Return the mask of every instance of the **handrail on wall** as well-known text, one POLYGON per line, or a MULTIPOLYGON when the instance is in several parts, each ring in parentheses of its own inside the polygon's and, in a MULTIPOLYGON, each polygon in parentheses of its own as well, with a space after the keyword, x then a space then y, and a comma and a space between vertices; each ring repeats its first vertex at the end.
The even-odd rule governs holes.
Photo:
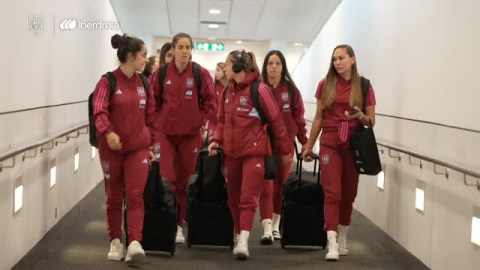
MULTIPOLYGON (((404 149, 399 148, 394 146, 383 143, 377 141, 377 145, 387 149, 388 151, 388 156, 391 158, 397 159, 401 161, 402 156, 398 153, 403 153, 409 156, 409 164, 414 166, 418 166, 423 170, 423 165, 422 161, 430 162, 434 164, 434 174, 444 175, 448 179, 450 175, 448 168, 459 172, 464 175, 464 186, 476 186, 480 192, 480 173, 449 163, 417 153, 404 149), (469 175, 471 179, 472 178, 476 178, 476 183, 469 182, 469 175), (419 163, 412 163, 412 157, 418 159, 419 163), (444 171, 437 171, 438 166, 444 167, 444 171), (391 151, 397 152, 397 155, 393 155, 391 151)), ((305 121, 310 125, 313 123, 310 119, 305 121)), ((379 149, 379 152, 384 153, 386 149, 379 149)))
POLYGON ((52 150, 59 143, 64 143, 68 142, 72 138, 76 138, 83 134, 88 134, 89 128, 89 124, 82 124, 59 134, 50 137, 39 142, 22 148, 18 150, 12 151, 0 156, 0 173, 4 169, 10 168, 14 168, 16 163, 16 156, 22 154, 22 161, 28 158, 36 158, 38 151, 39 146, 41 154, 44 150, 52 150), (2 164, 7 160, 12 160, 12 163, 9 165, 2 164), (57 139, 64 139, 64 141, 60 141, 57 139), (30 153, 33 149, 33 154, 30 153))

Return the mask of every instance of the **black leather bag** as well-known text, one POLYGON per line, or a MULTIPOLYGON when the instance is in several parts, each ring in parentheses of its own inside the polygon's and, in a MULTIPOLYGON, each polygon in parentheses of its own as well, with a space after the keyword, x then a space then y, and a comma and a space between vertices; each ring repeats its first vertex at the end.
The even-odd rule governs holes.
POLYGON ((356 167, 360 174, 372 175, 376 175, 383 170, 382 169, 379 154, 375 137, 371 121, 369 127, 363 127, 354 133, 351 138, 351 144, 354 156, 355 162, 356 167))

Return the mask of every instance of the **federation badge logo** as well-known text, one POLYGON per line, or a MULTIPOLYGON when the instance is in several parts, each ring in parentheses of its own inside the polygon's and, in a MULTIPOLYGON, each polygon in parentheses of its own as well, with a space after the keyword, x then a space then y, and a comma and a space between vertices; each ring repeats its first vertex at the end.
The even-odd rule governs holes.
POLYGON ((144 97, 145 95, 145 91, 144 87, 137 87, 137 92, 140 97, 144 97))
POLYGON ((330 155, 326 154, 322 156, 322 163, 325 165, 329 163, 329 156, 330 155))
POLYGON ((46 24, 45 17, 46 17, 44 13, 39 13, 37 14, 28 14, 27 17, 27 33, 31 36, 37 38, 38 38, 44 35, 46 31, 46 24))
POLYGON ((240 99, 240 105, 245 106, 247 105, 247 97, 245 96, 241 96, 240 99))
POLYGON ((109 171, 110 167, 109 166, 109 162, 105 161, 104 161, 102 165, 102 166, 104 170, 105 171, 109 171))
POLYGON ((192 88, 194 85, 194 79, 192 78, 187 78, 186 85, 188 88, 192 88))
POLYGON ((283 101, 288 101, 289 95, 289 94, 285 92, 286 93, 282 93, 281 96, 283 101))

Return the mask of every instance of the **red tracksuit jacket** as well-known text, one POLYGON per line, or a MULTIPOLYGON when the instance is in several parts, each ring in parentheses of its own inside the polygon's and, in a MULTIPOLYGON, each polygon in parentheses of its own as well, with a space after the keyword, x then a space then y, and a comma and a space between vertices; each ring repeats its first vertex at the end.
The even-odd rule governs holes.
MULTIPOLYGON (((239 85, 230 80, 229 89, 224 101, 223 98, 223 91, 218 113, 218 123, 212 139, 223 146, 223 151, 227 156, 235 158, 247 156, 264 156, 268 154, 269 140, 266 130, 255 109, 251 98, 250 91, 251 83, 259 78, 258 73, 251 73, 246 75, 245 79, 239 85)), ((267 85, 261 83, 259 87, 259 102, 268 123, 272 127, 276 141, 276 149, 278 154, 283 155, 288 154, 291 147, 282 117, 271 91, 267 85)))
POLYGON ((97 130, 97 136, 100 142, 106 143, 105 133, 112 131, 118 134, 123 147, 119 152, 125 152, 137 150, 145 147, 152 146, 155 138, 154 117, 154 104, 153 93, 151 90, 147 93, 139 74, 135 73, 130 79, 119 68, 112 72, 118 82, 113 96, 110 98, 110 86, 107 78, 102 77, 96 86, 94 97, 94 119, 97 130))
POLYGON ((295 87, 295 94, 293 102, 293 108, 291 108, 292 104, 291 100, 290 93, 286 84, 281 83, 275 88, 273 88, 273 85, 268 84, 273 90, 276 101, 283 116, 283 120, 285 124, 289 137, 290 142, 294 142, 296 137, 298 138, 299 142, 303 145, 308 142, 306 124, 304 117, 304 109, 302 97, 300 91, 295 87))
MULTIPOLYGON (((351 82, 344 80, 341 76, 337 76, 336 93, 335 99, 331 110, 326 110, 323 112, 322 133, 320 141, 321 145, 335 147, 346 144, 350 148, 350 138, 355 131, 359 129, 362 125, 360 121, 356 119, 348 121, 344 113, 351 110, 349 102, 350 101, 351 87, 351 82)), ((371 83, 364 102, 366 108, 367 107, 376 105, 375 94, 371 83)), ((323 94, 323 90, 325 83, 325 78, 318 85, 315 97, 320 100, 323 94)))
POLYGON ((170 136, 182 136, 191 135, 199 131, 201 126, 204 125, 207 120, 216 125, 216 96, 212 78, 207 70, 201 67, 201 75, 202 85, 200 90, 203 100, 203 108, 199 109, 198 98, 198 89, 196 89, 196 84, 193 73, 192 62, 189 63, 182 73, 180 73, 173 61, 168 67, 163 87, 162 104, 158 102, 160 98, 160 72, 156 72, 151 87, 154 93, 157 114, 155 118, 155 124, 157 131, 170 136))

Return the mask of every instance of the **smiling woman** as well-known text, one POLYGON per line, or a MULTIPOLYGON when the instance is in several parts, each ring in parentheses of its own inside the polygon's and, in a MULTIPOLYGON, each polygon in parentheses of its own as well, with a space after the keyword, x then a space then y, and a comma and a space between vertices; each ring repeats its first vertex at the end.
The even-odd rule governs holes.
POLYGON ((143 201, 143 193, 149 169, 149 162, 153 157, 153 153, 149 152, 149 147, 153 146, 154 132, 154 104, 152 91, 149 91, 146 77, 139 73, 147 62, 147 48, 142 40, 134 37, 115 35, 111 39, 112 48, 117 49, 117 55, 121 64, 114 72, 109 72, 100 79, 93 94, 93 120, 95 124, 100 158, 105 180, 107 224, 110 243, 109 260, 120 261, 123 257, 123 246, 120 241, 122 233, 122 204, 125 196, 127 207, 129 243, 125 261, 132 263, 146 255, 141 245, 144 214, 143 201))

